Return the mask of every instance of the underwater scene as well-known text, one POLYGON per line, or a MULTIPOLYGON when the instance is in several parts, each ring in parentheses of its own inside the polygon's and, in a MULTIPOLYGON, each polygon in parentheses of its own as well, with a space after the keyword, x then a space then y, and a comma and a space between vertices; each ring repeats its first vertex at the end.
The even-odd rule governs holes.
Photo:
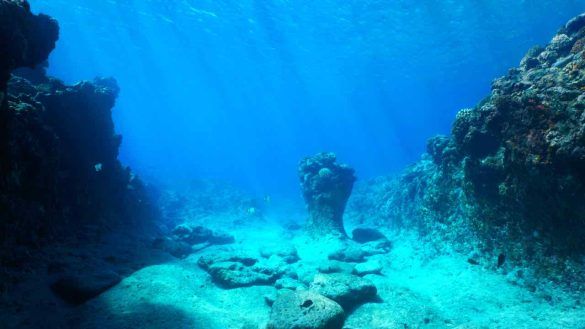
POLYGON ((55 0, 0 0, 0 329, 406 329, 429 328, 478 329, 585 329, 585 0, 55 0))

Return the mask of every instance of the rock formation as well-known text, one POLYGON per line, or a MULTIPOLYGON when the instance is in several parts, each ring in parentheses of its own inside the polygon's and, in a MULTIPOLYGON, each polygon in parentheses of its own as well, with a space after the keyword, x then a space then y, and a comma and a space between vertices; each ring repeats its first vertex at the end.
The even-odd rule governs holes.
POLYGON ((0 51, 0 90, 3 98, 0 110, 0 264, 5 268, 19 269, 35 251, 51 243, 72 242, 76 239, 85 242, 115 228, 143 228, 156 214, 155 208, 150 206, 142 182, 117 160, 121 137, 115 133, 111 114, 119 88, 113 79, 99 79, 70 86, 44 75, 43 66, 58 37, 58 24, 48 16, 31 14, 27 1, 12 1, 0 0, 0 51), (15 71, 10 78, 11 71, 24 66, 30 69, 15 71))
POLYGON ((381 214, 377 219, 401 227, 416 228, 424 235, 431 233, 436 241, 446 240, 454 242, 464 251, 480 250, 484 256, 480 264, 495 268, 519 265, 532 267, 543 276, 556 278, 572 284, 583 281, 582 257, 585 244, 585 14, 568 22, 545 48, 536 47, 528 52, 518 68, 511 69, 508 74, 493 83, 491 95, 472 109, 464 109, 458 113, 450 137, 440 136, 428 141, 428 154, 397 180, 378 183, 368 192, 378 196, 376 201, 366 204, 360 199, 360 208, 367 212, 381 214))
POLYGON ((308 231, 315 236, 321 236, 327 234, 346 236, 343 224, 343 215, 347 201, 351 193, 355 181, 354 170, 346 165, 336 163, 336 156, 332 153, 320 153, 314 156, 305 158, 300 162, 299 169, 300 185, 305 202, 307 203, 310 216, 307 226, 308 231))
POLYGON ((24 0, 0 0, 0 39, 0 90, 5 90, 11 71, 20 67, 28 67, 32 68, 46 60, 53 49, 58 38, 59 30, 57 22, 48 16, 44 15, 32 15, 28 2, 24 0))

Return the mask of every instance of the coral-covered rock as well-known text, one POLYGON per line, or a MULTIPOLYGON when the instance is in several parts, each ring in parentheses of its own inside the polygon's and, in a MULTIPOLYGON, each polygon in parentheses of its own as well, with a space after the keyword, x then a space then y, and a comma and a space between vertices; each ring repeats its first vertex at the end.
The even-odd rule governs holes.
POLYGON ((336 156, 332 153, 320 153, 314 156, 305 158, 301 161, 298 169, 300 180, 301 189, 310 214, 308 225, 308 231, 317 236, 327 234, 346 235, 343 225, 343 215, 347 201, 351 193, 355 179, 354 170, 346 165, 336 163, 336 156))
POLYGON ((346 315, 340 305, 333 301, 317 293, 309 291, 297 291, 295 292, 287 290, 279 295, 273 303, 269 322, 266 328, 269 329, 341 329, 346 315))
POLYGON ((21 67, 33 67, 47 60, 50 53, 54 48, 59 35, 59 28, 57 22, 48 16, 44 15, 35 15, 31 13, 30 6, 26 0, 19 1, 7 0, 0 0, 0 39, 0 90, 4 90, 12 70, 21 67))
POLYGON ((432 138, 427 145, 428 155, 411 167, 399 179, 377 183, 378 191, 369 197, 377 200, 371 207, 384 214, 377 217, 398 227, 414 228, 433 241, 452 241, 458 249, 467 253, 478 248, 485 259, 481 263, 497 265, 492 260, 505 253, 507 264, 533 267, 537 274, 585 289, 582 267, 585 242, 585 16, 581 15, 567 23, 545 48, 535 47, 528 52, 517 69, 510 69, 509 74, 493 82, 491 95, 474 108, 460 110, 453 125, 451 137, 432 138))

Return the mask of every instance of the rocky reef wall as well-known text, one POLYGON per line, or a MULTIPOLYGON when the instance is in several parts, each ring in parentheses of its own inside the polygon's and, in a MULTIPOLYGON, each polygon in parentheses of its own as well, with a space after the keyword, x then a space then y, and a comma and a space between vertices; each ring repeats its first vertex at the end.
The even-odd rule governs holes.
POLYGON ((438 136, 429 140, 426 155, 397 179, 381 179, 361 189, 362 193, 352 200, 352 210, 361 209, 379 222, 388 223, 400 228, 415 228, 430 239, 451 241, 460 249, 483 259, 470 261, 497 269, 510 270, 515 266, 525 266, 538 274, 583 288, 583 265, 585 250, 585 14, 568 21, 545 48, 535 47, 528 52, 518 68, 511 69, 507 75, 494 81, 491 95, 474 108, 461 110, 457 115, 450 137, 438 136))
POLYGON ((0 52, 0 93, 2 97, 0 113, 0 260, 3 266, 21 266, 24 257, 50 243, 74 240, 85 241, 119 227, 140 227, 156 216, 155 208, 150 205, 143 184, 117 160, 121 137, 115 133, 111 115, 119 89, 114 79, 98 79, 69 86, 44 74, 43 65, 58 39, 58 24, 48 16, 31 14, 27 1, 11 1, 1 0, 0 5, 0 52))

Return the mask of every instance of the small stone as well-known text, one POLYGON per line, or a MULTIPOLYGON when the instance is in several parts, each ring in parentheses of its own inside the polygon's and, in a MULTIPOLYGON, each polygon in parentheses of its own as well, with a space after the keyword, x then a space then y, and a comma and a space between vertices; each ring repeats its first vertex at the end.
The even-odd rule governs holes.
POLYGON ((343 326, 345 314, 341 306, 335 302, 317 293, 309 291, 289 291, 287 290, 278 296, 273 303, 269 321, 267 325, 266 329, 341 329, 343 326))
POLYGON ((355 274, 359 276, 363 276, 369 274, 381 274, 383 267, 379 260, 370 260, 364 263, 356 264, 356 265, 353 270, 353 274, 355 274))

